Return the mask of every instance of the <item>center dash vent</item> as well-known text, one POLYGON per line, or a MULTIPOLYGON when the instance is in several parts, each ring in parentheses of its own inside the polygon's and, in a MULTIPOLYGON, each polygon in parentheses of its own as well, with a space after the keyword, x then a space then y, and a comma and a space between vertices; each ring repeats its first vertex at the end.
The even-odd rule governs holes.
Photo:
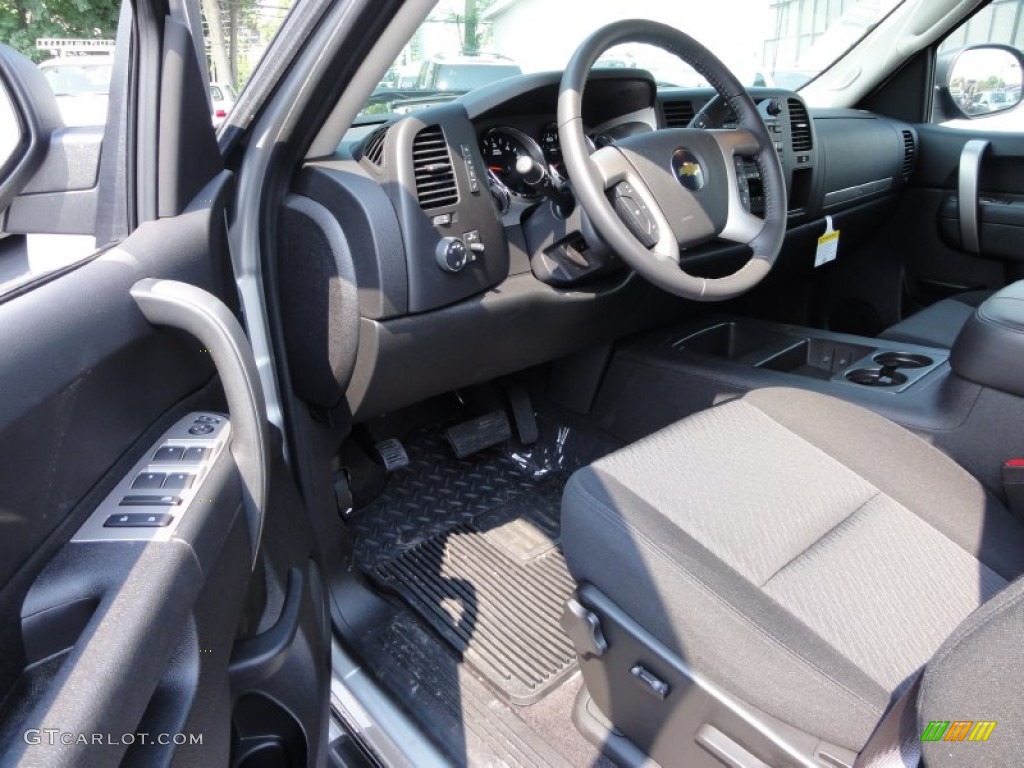
POLYGON ((445 137, 441 127, 436 125, 421 130, 414 139, 412 149, 417 196, 421 208, 426 210, 455 204, 458 200, 458 190, 451 157, 445 137))
POLYGON ((901 130, 904 148, 904 156, 902 167, 903 176, 909 178, 913 172, 916 164, 916 157, 917 151, 915 139, 913 132, 908 129, 901 130))
POLYGON ((794 152, 806 152, 813 148, 810 118, 803 102, 798 99, 790 98, 788 102, 792 150, 794 152))
POLYGON ((686 100, 678 100, 674 101, 666 101, 663 105, 663 110, 665 121, 667 127, 687 127, 690 123, 695 115, 695 110, 692 101, 686 100))
POLYGON ((368 135, 361 148, 360 153, 361 158, 374 167, 380 169, 383 165, 385 140, 390 126, 383 126, 376 129, 368 135))

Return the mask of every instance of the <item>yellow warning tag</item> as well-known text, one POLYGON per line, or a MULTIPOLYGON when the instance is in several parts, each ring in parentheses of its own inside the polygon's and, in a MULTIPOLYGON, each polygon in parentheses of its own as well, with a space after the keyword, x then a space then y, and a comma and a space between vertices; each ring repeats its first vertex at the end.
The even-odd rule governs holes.
POLYGON ((826 230, 824 234, 818 238, 814 266, 819 267, 836 259, 838 250, 839 243, 840 231, 833 228, 832 216, 826 216, 826 230))

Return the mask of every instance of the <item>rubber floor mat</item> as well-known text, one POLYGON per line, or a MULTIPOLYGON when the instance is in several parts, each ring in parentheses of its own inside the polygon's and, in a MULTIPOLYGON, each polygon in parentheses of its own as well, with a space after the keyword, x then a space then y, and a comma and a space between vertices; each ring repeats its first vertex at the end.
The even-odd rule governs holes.
POLYGON ((559 513, 561 493, 571 468, 566 461, 544 472, 524 466, 511 451, 496 447, 460 461, 436 434, 420 433, 405 443, 412 463, 392 477, 385 494, 355 516, 356 557, 363 571, 380 586, 397 594, 467 662, 512 704, 529 704, 538 700, 576 670, 576 657, 570 641, 557 622, 574 587, 559 546, 559 513))
POLYGON ((403 611, 385 625, 373 631, 363 644, 371 667, 384 687, 402 703, 429 732, 456 766, 518 766, 544 768, 571 768, 563 758, 505 704, 439 641, 425 629, 421 628, 408 612, 403 611))

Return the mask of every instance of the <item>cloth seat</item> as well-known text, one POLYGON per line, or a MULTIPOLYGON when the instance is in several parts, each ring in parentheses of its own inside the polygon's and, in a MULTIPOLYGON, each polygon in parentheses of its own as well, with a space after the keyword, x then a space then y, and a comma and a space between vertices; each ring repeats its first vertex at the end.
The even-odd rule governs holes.
MULTIPOLYGON (((823 395, 781 388, 760 390, 692 416, 575 472, 565 490, 562 514, 563 548, 571 573, 580 582, 594 585, 689 665, 746 702, 813 735, 859 752, 890 704, 966 618, 1024 572, 1024 525, 955 462, 910 432, 869 411, 823 395)), ((998 716, 948 712, 944 719, 998 716)))
POLYGON ((946 349, 950 349, 961 329, 977 307, 992 295, 993 291, 969 291, 939 301, 898 322, 879 334, 881 338, 946 349))

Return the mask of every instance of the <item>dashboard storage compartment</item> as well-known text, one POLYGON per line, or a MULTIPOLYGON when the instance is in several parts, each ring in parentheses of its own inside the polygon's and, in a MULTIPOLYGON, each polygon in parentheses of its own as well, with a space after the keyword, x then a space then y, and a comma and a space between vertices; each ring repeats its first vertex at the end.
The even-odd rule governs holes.
POLYGON ((760 363, 759 367, 782 372, 795 374, 824 380, 828 380, 835 374, 847 368, 855 361, 874 352, 873 348, 861 345, 835 342, 827 339, 807 338, 792 346, 779 354, 760 363))
POLYGON ((759 324, 730 321, 717 324, 700 330, 674 342, 672 346, 679 350, 732 361, 748 362, 756 365, 761 360, 771 357, 792 344, 794 340, 789 336, 759 324))

